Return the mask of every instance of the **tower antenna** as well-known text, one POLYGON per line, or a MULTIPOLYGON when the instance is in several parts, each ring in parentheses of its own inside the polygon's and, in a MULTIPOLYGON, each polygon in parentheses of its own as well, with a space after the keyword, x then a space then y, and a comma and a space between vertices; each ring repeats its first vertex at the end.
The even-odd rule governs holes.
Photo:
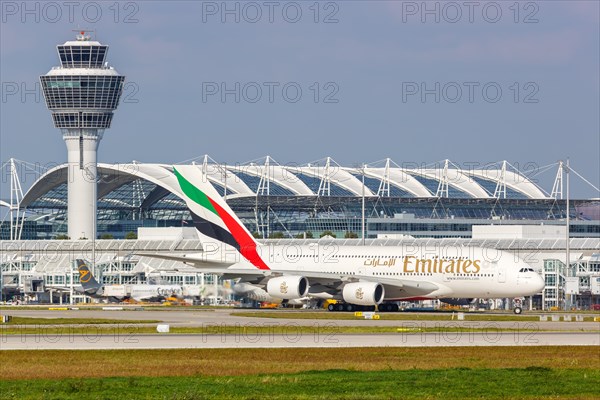
POLYGON ((75 29, 71 31, 76 33, 76 40, 79 41, 90 41, 92 38, 90 34, 91 33, 93 33, 94 39, 95 41, 96 35, 96 31, 94 30, 80 29, 75 29))

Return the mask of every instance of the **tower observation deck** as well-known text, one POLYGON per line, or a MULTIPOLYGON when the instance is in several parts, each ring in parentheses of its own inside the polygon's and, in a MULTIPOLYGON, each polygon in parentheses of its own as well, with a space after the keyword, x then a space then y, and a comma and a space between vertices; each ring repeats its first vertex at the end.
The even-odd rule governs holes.
POLYGON ((122 93, 125 78, 107 63, 108 46, 92 40, 86 31, 81 31, 74 40, 57 46, 61 66, 54 67, 45 75, 40 77, 42 87, 47 107, 51 111, 55 127, 60 129, 67 147, 68 157, 68 234, 71 239, 96 237, 97 166, 97 149, 105 129, 110 128, 114 111, 117 107, 122 93))

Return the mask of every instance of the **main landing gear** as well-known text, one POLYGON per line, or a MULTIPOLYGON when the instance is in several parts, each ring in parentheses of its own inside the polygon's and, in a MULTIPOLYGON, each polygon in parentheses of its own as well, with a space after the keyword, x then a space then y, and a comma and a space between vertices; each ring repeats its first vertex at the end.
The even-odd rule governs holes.
POLYGON ((337 303, 335 304, 329 304, 328 307, 328 311, 336 312, 339 311, 349 312, 362 311, 375 311, 375 306, 365 306, 357 305, 346 303, 337 303))
POLYGON ((378 306, 378 310, 381 312, 397 312, 399 311, 399 307, 397 304, 391 303, 383 303, 378 306))
POLYGON ((327 308, 329 312, 335 312, 339 311, 350 312, 361 311, 372 312, 376 310, 376 309, 380 312, 398 312, 399 308, 397 304, 391 303, 383 303, 377 306, 365 306, 357 305, 346 303, 337 303, 335 304, 329 304, 327 308))

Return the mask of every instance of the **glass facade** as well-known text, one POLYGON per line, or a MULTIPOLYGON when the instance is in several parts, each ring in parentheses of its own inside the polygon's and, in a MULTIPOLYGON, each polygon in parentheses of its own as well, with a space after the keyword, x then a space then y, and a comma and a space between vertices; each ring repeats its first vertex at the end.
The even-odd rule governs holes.
POLYGON ((253 175, 238 171, 233 171, 233 175, 234 174, 249 187, 252 191, 256 193, 260 193, 265 195, 280 196, 292 196, 295 194, 293 192, 276 183, 272 181, 266 182, 262 182, 263 179, 261 177, 253 175))
MULTIPOLYGON (((382 186, 382 180, 374 178, 368 176, 364 176, 365 186, 374 193, 378 195, 390 197, 414 197, 413 194, 401 188, 390 183, 389 188, 389 193, 387 193, 386 188, 382 186)), ((363 176, 359 174, 351 174, 362 182, 363 176)))
POLYGON ((564 296, 563 290, 564 286, 565 265, 562 261, 554 259, 545 259, 544 261, 543 276, 546 283, 546 286, 542 294, 544 309, 551 310, 561 306, 560 298, 564 296))
POLYGON ((77 76, 67 75, 63 76, 49 75, 41 76, 41 82, 44 93, 47 106, 50 110, 73 109, 103 109, 112 110, 116 109, 122 92, 124 80, 124 76, 106 75, 95 75, 89 76, 83 75, 77 76))
POLYGON ((113 116, 112 112, 103 113, 97 112, 56 112, 52 114, 54 124, 56 128, 92 128, 105 129, 110 128, 113 116))
POLYGON ((78 46, 68 45, 59 45, 57 48, 62 67, 65 68, 101 68, 105 62, 108 50, 108 46, 100 45, 82 45, 78 46))
MULTIPOLYGON (((491 180, 486 179, 474 176, 469 177, 475 182, 484 188, 484 189, 491 197, 495 194, 497 183, 491 180)), ((507 186, 506 189, 506 198, 517 199, 525 199, 528 197, 522 193, 515 190, 507 186)))
MULTIPOLYGON (((436 194, 440 183, 438 180, 427 177, 423 175, 415 174, 411 174, 414 178, 422 184, 434 195, 436 194)), ((453 198, 472 198, 472 196, 465 192, 455 187, 450 183, 448 186, 448 197, 453 198)))
MULTIPOLYGON (((425 237, 471 237, 472 224, 510 223, 559 223, 564 215, 564 200, 554 200, 415 198, 391 197, 366 197, 365 204, 368 237, 373 237, 380 233, 394 233, 425 237)), ((257 232, 265 238, 275 232, 282 232, 288 237, 310 231, 316 238, 327 229, 342 237, 347 231, 361 235, 362 198, 358 197, 326 196, 282 196, 274 194, 270 196, 231 197, 227 202, 251 232, 257 232)), ((101 176, 98 188, 98 236, 111 235, 116 238, 123 238, 128 232, 136 232, 138 227, 173 227, 192 222, 184 201, 176 195, 144 179, 123 179, 109 191, 104 185, 112 182, 101 176)), ((28 239, 47 239, 66 233, 67 183, 61 183, 27 206, 31 217, 25 221, 22 237, 28 239)), ((571 237, 600 237, 600 224, 596 221, 587 221, 575 218, 575 208, 586 201, 571 200, 572 216, 571 237)), ((0 237, 7 240, 10 236, 9 220, 0 225, 0 237)), ((221 194, 223 187, 214 183, 215 187, 221 194)))

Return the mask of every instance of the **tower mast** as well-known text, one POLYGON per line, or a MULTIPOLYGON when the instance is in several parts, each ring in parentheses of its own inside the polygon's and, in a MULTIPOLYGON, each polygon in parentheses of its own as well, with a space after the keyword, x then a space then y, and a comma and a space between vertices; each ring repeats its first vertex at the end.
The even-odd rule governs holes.
POLYGON ((60 66, 52 68, 47 74, 40 77, 41 84, 48 109, 51 111, 55 127, 60 129, 67 148, 68 162, 68 236, 72 239, 88 239, 96 237, 97 167, 97 150, 105 129, 110 128, 114 111, 117 107, 122 93, 125 77, 109 66, 106 60, 109 47, 91 39, 90 31, 79 31, 74 41, 69 41, 57 47, 60 62, 60 66))

